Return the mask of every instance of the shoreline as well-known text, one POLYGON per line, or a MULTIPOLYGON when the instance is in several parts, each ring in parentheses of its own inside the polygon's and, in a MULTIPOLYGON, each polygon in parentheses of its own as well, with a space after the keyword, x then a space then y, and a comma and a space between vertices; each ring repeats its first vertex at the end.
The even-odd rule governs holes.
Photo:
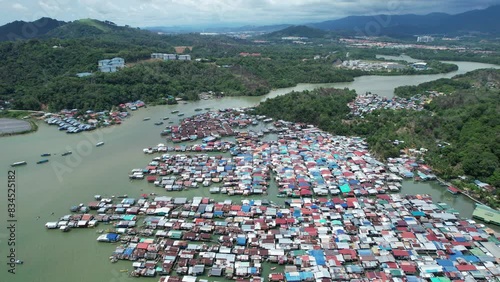
MULTIPOLYGON (((3 124, 0 122, 0 138, 3 137, 15 136, 20 135, 32 133, 36 132, 38 130, 38 126, 35 121, 31 117, 27 120, 23 118, 15 117, 8 117, 10 116, 3 117, 3 115, 0 115, 0 120, 4 123, 11 123, 16 122, 18 127, 23 127, 23 123, 27 123, 28 124, 30 128, 29 129, 21 128, 17 130, 15 128, 13 131, 9 132, 2 132, 3 128, 8 128, 9 124, 3 124)), ((25 124, 24 127, 26 126, 25 124)))

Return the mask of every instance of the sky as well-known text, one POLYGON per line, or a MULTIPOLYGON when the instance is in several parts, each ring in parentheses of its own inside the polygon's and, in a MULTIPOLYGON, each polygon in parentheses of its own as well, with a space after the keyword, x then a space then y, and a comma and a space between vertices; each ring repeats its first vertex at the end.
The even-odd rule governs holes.
POLYGON ((112 21, 119 25, 128 25, 136 27, 167 26, 214 26, 261 25, 285 23, 292 24, 315 22, 340 18, 351 15, 400 14, 412 13, 417 14, 425 14, 433 12, 443 12, 454 14, 475 9, 482 9, 492 5, 500 5, 500 0, 185 0, 181 1, 167 0, 0 0, 0 26, 16 20, 33 21, 42 17, 49 17, 60 20, 69 21, 85 18, 89 18, 112 21))

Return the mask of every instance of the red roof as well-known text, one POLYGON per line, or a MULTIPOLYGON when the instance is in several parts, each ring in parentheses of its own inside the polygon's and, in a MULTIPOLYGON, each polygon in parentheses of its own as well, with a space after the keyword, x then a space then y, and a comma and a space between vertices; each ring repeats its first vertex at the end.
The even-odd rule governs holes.
POLYGON ((401 237, 406 239, 415 238, 416 238, 414 233, 410 232, 402 232, 401 237))
POLYGON ((148 248, 149 244, 147 243, 140 243, 137 245, 137 249, 142 249, 146 250, 148 248))
POLYGON ((393 251, 393 255, 396 256, 401 257, 405 257, 409 256, 409 252, 405 250, 394 249, 393 251))
POLYGON ((476 270, 476 267, 474 265, 466 264, 464 265, 457 265, 456 268, 460 271, 472 271, 476 270))

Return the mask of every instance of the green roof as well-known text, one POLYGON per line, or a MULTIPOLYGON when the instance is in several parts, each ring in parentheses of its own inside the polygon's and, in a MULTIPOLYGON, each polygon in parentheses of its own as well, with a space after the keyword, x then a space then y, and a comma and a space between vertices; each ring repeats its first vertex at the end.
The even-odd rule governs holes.
POLYGON ((432 277, 431 280, 431 282, 451 282, 451 280, 449 278, 445 277, 432 277))
POLYGON ((476 207, 473 213, 473 217, 480 219, 486 222, 492 222, 490 223, 500 224, 500 211, 496 210, 484 205, 476 204, 476 207))

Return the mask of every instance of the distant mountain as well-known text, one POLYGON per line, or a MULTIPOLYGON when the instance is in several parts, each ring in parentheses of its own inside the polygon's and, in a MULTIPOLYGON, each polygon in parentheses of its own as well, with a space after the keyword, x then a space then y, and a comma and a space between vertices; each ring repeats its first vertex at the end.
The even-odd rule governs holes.
POLYGON ((156 32, 171 33, 192 33, 196 32, 217 33, 248 32, 263 33, 267 33, 277 31, 293 25, 289 24, 278 24, 276 25, 268 25, 262 26, 248 25, 235 27, 221 26, 203 26, 163 26, 145 27, 144 29, 156 32))
POLYGON ((328 33, 327 32, 323 30, 302 25, 298 25, 300 26, 290 26, 281 30, 273 32, 270 33, 265 36, 271 38, 292 37, 300 37, 317 38, 321 38, 325 37, 328 33))
POLYGON ((435 34, 439 33, 454 34, 472 32, 492 33, 496 34, 500 33, 500 5, 496 5, 482 10, 475 10, 453 15, 442 13, 433 13, 425 15, 416 15, 412 14, 400 15, 351 16, 341 19, 309 24, 309 26, 325 30, 348 30, 359 35, 369 35, 409 36, 417 34, 435 34))
POLYGON ((32 22, 16 21, 0 26, 0 41, 5 41, 23 39, 27 39, 39 37, 62 25, 67 24, 63 21, 59 21, 51 18, 44 17, 32 22))
POLYGON ((152 32, 139 30, 136 28, 132 28, 128 26, 118 26, 114 23, 109 21, 101 21, 93 19, 83 19, 70 22, 66 24, 54 29, 47 33, 44 37, 57 38, 67 39, 68 38, 73 38, 92 37, 101 35, 106 34, 131 33, 143 33, 145 32, 150 33, 152 32))

